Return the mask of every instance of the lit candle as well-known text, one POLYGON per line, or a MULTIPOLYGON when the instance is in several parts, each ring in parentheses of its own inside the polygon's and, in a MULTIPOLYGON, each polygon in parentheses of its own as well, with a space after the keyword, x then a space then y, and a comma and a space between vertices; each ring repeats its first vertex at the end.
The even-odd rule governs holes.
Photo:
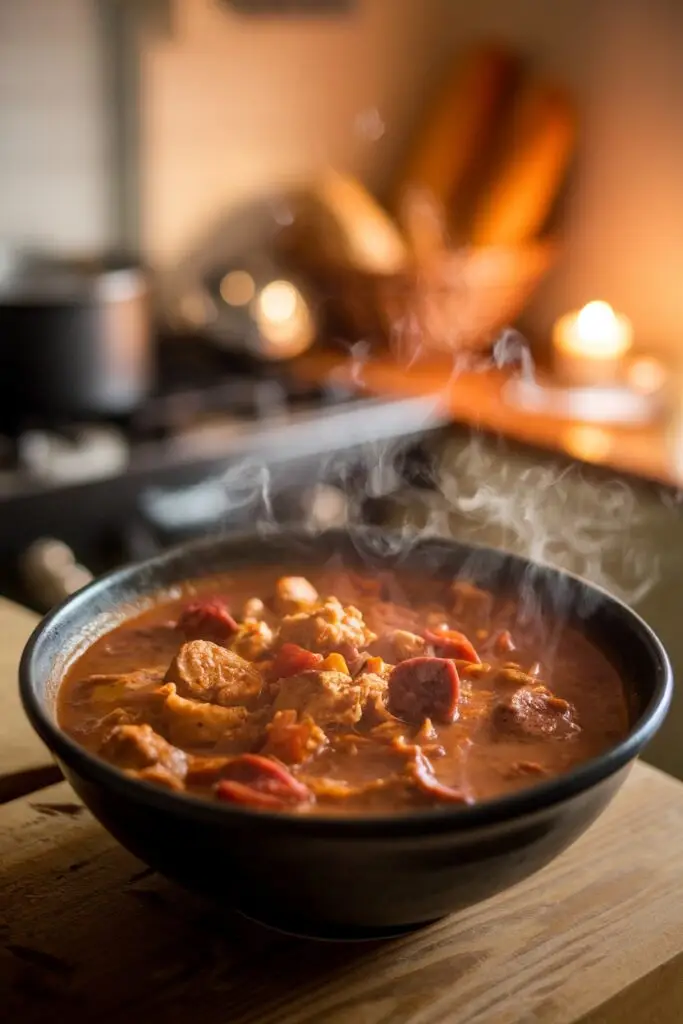
POLYGON ((624 357, 632 344, 632 326, 626 317, 616 314, 608 303, 600 301, 589 302, 580 312, 568 313, 556 322, 553 332, 554 360, 558 375, 568 383, 581 386, 613 384, 620 376, 624 357))

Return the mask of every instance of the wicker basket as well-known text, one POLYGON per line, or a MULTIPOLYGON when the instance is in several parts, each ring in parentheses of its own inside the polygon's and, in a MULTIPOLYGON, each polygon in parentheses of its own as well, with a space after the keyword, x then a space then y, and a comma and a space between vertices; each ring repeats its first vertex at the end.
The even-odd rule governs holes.
POLYGON ((502 328, 512 324, 523 310, 537 285, 553 263, 557 247, 549 242, 540 242, 517 248, 474 248, 446 251, 403 273, 383 276, 356 271, 323 259, 305 268, 333 308, 341 312, 345 321, 357 335, 383 340, 400 358, 409 357, 418 350, 424 355, 488 348, 502 328))

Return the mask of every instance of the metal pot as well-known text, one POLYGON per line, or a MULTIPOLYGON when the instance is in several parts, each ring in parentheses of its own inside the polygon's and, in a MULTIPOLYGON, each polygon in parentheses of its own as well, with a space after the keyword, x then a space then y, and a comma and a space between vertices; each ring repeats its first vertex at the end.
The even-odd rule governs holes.
POLYGON ((122 415, 132 412, 148 394, 152 380, 150 291, 146 273, 135 264, 113 260, 95 263, 43 261, 28 261, 8 275, 0 285, 0 412, 5 423, 16 424, 33 418, 79 420, 122 415))

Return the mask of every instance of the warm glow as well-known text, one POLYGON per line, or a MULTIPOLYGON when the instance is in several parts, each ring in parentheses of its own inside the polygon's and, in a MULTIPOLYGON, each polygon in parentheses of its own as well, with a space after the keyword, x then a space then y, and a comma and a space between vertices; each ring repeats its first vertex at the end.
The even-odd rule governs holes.
POLYGON ((630 331, 625 330, 623 318, 618 318, 609 304, 601 301, 594 301, 587 304, 577 315, 576 324, 575 347, 583 348, 588 355, 598 358, 619 355, 626 351, 630 343, 630 331))
POLYGON ((236 270, 225 275, 221 282, 220 289, 221 295, 225 302, 232 306, 243 306, 248 304, 252 299, 255 293, 255 284, 251 275, 245 271, 236 270))
POLYGON ((261 356, 275 359, 290 358, 303 352, 310 346, 315 336, 315 322, 312 313, 299 290, 290 282, 283 280, 275 280, 265 286, 253 304, 253 314, 260 332, 259 349, 261 356))
POLYGON ((580 337, 590 338, 602 335, 608 337, 613 336, 618 327, 618 321, 611 306, 607 303, 602 301, 591 301, 577 315, 577 325, 580 337))
POLYGON ((606 459, 611 449, 612 445, 610 434, 603 428, 585 425, 578 425, 567 428, 562 435, 562 440, 565 448, 571 455, 588 462, 595 462, 599 463, 606 459))
POLYGON ((259 297, 258 302, 262 316, 274 324, 281 324, 295 317, 300 296, 298 290, 288 281, 273 281, 264 288, 259 297))
POLYGON ((181 315, 186 322, 196 328, 203 327, 212 322, 216 319, 216 309, 210 298, 201 292, 191 293, 184 296, 180 304, 180 311, 181 315))
POLYGON ((649 357, 643 357, 634 361, 628 369, 627 378, 632 387, 643 394, 653 394, 661 389, 666 382, 667 374, 665 367, 656 359, 649 357))
POLYGON ((568 313, 556 322, 553 332, 556 368, 562 378, 573 383, 583 385, 611 383, 618 379, 622 369, 622 360, 632 344, 632 326, 627 318, 615 312, 607 302, 594 301, 589 303, 578 312, 568 313))

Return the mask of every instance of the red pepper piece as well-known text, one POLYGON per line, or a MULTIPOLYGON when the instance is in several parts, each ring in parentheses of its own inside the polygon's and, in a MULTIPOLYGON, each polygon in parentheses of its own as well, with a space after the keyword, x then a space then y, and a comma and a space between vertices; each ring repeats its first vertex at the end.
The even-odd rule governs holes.
POLYGON ((267 757, 255 754, 244 754, 233 758, 221 771, 221 777, 214 790, 216 798, 228 802, 247 804, 258 807, 276 809, 307 802, 312 798, 309 789, 295 778, 283 765, 267 757))
POLYGON ((223 780, 217 784, 214 791, 217 798, 224 802, 246 805, 267 810, 282 810, 286 803, 279 798, 269 793, 260 791, 254 787, 228 780, 223 780))
POLYGON ((480 663, 480 659, 473 645, 466 635, 461 632, 445 628, 437 628, 435 629, 426 629, 423 635, 425 640, 434 646, 438 653, 445 657, 453 658, 474 663, 480 663))
POLYGON ((312 652, 293 643, 285 643, 278 651, 273 661, 270 671, 271 677, 276 680, 300 674, 317 668, 323 660, 322 655, 312 652))
POLYGON ((516 650, 516 646, 509 630, 502 630, 496 634, 494 641, 494 649, 497 653, 502 654, 511 653, 516 650))
POLYGON ((188 641, 197 640, 205 640, 224 646, 238 629, 238 624, 232 616, 226 603, 220 599, 215 598, 191 603, 182 610, 177 623, 176 628, 183 633, 188 641))

